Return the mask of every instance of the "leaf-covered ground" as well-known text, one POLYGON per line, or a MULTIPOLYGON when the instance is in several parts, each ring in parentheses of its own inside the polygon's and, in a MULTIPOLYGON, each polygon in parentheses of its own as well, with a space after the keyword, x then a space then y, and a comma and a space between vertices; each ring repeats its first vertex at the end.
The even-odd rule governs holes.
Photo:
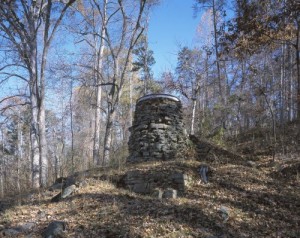
MULTIPOLYGON (((8 203, 1 212, 0 223, 1 229, 18 226, 34 221, 34 225, 28 232, 22 233, 17 237, 41 237, 41 233, 50 222, 54 220, 67 221, 66 237, 183 237, 300 237, 300 158, 296 156, 293 160, 280 160, 274 163, 270 157, 260 157, 256 161, 250 162, 243 158, 233 159, 210 156, 204 161, 164 162, 136 165, 137 169, 148 170, 164 170, 180 168, 192 177, 191 185, 186 191, 185 197, 174 199, 160 199, 149 196, 138 195, 122 188, 118 188, 112 183, 98 179, 102 173, 95 170, 86 178, 87 186, 81 189, 74 195, 58 203, 50 203, 50 199, 55 193, 47 191, 34 194, 29 197, 23 198, 23 205, 19 206, 8 203), (208 184, 199 183, 197 168, 204 163, 211 167, 208 184)), ((119 172, 115 170, 111 173, 113 177, 118 174, 123 174, 126 168, 119 172)))

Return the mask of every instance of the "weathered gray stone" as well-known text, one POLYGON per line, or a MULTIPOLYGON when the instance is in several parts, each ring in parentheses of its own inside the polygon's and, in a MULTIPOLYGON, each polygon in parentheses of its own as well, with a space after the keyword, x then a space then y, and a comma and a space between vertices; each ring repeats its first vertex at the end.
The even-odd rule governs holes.
POLYGON ((76 189, 76 185, 72 185, 68 187, 67 187, 62 190, 63 191, 59 193, 51 199, 51 202, 59 202, 60 200, 65 198, 69 196, 73 193, 74 193, 76 189))
POLYGON ((29 223, 25 223, 19 226, 20 228, 23 232, 27 232, 34 228, 36 225, 36 223, 32 222, 27 222, 29 223))
POLYGON ((186 174, 177 172, 173 174, 172 173, 171 178, 172 180, 177 183, 185 183, 186 180, 188 180, 188 176, 186 174))
POLYGON ((62 191, 61 198, 65 198, 69 196, 76 190, 76 186, 74 185, 70 185, 72 186, 67 187, 62 191))
POLYGON ((2 233, 3 236, 11 237, 15 237, 21 234, 21 230, 19 229, 8 228, 8 229, 3 230, 2 233))
POLYGON ((78 185, 80 189, 81 188, 84 188, 88 186, 88 182, 85 180, 81 181, 80 181, 78 185))
POLYGON ((229 214, 229 209, 227 207, 223 206, 222 205, 218 211, 225 222, 226 221, 229 219, 230 212, 229 214))
POLYGON ((170 95, 148 95, 138 100, 133 124, 130 130, 131 133, 128 144, 129 148, 129 156, 127 160, 129 162, 140 162, 150 160, 171 160, 175 159, 176 155, 185 148, 186 144, 184 143, 186 136, 184 132, 184 126, 182 120, 182 107, 181 103, 177 98, 170 95))
MULTIPOLYGON (((151 123, 150 125, 150 129, 168 129, 170 126, 166 124, 160 123, 151 123)), ((160 122, 162 121, 158 119, 160 122)))
POLYGON ((169 188, 170 189, 165 190, 162 197, 165 198, 171 198, 176 199, 177 197, 177 190, 169 188))
POLYGON ((6 237, 16 237, 22 234, 22 233, 26 233, 33 229, 36 224, 37 223, 32 222, 28 222, 20 225, 16 227, 12 227, 5 229, 4 228, 4 227, 1 229, 0 230, 2 230, 0 234, 0 237, 2 237, 1 235, 5 236, 6 237))
POLYGON ((200 176, 203 183, 206 183, 204 184, 208 183, 207 172, 208 174, 209 168, 207 165, 201 165, 198 170, 200 176))
POLYGON ((153 197, 159 198, 157 199, 162 199, 163 195, 163 190, 158 188, 156 188, 155 190, 154 188, 153 195, 152 193, 153 197))
POLYGON ((246 162, 247 166, 252 167, 256 167, 256 163, 254 161, 250 161, 250 160, 246 162))
POLYGON ((62 183, 55 183, 57 184, 53 184, 49 189, 50 191, 57 190, 61 190, 63 188, 64 184, 62 183))
POLYGON ((62 221, 54 221, 52 222, 51 222, 42 234, 43 238, 58 238, 63 237, 66 229, 66 223, 62 221))
POLYGON ((148 172, 136 170, 131 170, 133 171, 128 171, 124 179, 124 183, 129 190, 141 194, 146 194, 153 195, 153 193, 156 198, 159 195, 155 188, 167 188, 174 189, 171 191, 167 191, 167 197, 172 197, 174 196, 170 194, 175 194, 174 190, 176 191, 176 195, 174 197, 183 196, 185 192, 185 189, 189 186, 190 178, 185 174, 181 172, 175 172, 169 171, 165 172, 159 171, 161 172, 148 172), (157 196, 155 195, 157 192, 157 196))
POLYGON ((73 176, 69 176, 68 178, 67 176, 66 182, 64 188, 70 187, 71 185, 75 185, 76 183, 77 182, 75 177, 73 176))
POLYGON ((134 187, 132 188, 133 192, 141 194, 146 194, 150 193, 150 187, 149 183, 145 182, 141 183, 136 183, 132 186, 134 187))

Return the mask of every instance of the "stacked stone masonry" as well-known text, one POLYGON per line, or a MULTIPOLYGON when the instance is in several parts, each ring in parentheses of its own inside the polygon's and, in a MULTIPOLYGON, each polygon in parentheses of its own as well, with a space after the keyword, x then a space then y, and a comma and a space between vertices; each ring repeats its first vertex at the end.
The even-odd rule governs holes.
POLYGON ((130 191, 141 194, 151 194, 157 197, 173 198, 173 195, 177 197, 177 196, 183 196, 187 187, 188 187, 191 182, 191 178, 186 174, 182 172, 174 171, 166 171, 162 172, 162 171, 158 172, 158 171, 154 172, 148 171, 148 172, 136 170, 132 170, 134 171, 129 171, 126 175, 125 179, 125 183, 130 191))
POLYGON ((131 134, 129 140, 129 153, 128 162, 140 162, 158 160, 173 160, 184 147, 185 143, 185 137, 182 112, 182 105, 179 99, 173 96, 164 94, 153 94, 140 98, 137 102, 133 124, 130 130, 131 134))

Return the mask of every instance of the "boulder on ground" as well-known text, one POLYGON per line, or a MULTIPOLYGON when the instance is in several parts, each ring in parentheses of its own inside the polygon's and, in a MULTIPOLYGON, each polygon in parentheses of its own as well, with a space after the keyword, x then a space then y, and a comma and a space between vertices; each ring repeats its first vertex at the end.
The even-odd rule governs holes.
POLYGON ((176 199, 177 197, 177 190, 170 188, 166 189, 163 193, 163 198, 168 198, 166 199, 171 198, 176 199))
POLYGON ((71 186, 65 188, 58 194, 51 199, 51 202, 58 202, 63 199, 66 198, 75 192, 76 188, 76 186, 75 185, 71 185, 71 186))
POLYGON ((65 234, 66 226, 66 222, 62 221, 52 221, 44 231, 42 234, 42 237, 45 238, 63 238, 65 234))

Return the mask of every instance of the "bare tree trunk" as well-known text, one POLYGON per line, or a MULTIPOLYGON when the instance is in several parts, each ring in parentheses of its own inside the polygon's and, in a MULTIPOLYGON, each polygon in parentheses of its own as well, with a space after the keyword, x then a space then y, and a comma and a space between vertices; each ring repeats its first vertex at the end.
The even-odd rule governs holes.
MULTIPOLYGON (((22 130, 20 120, 21 122, 20 113, 21 112, 18 112, 18 116, 17 131, 17 166, 17 186, 18 194, 21 194, 20 177, 20 164, 23 159, 23 154, 22 150, 23 140, 22 130)), ((21 205, 21 201, 19 196, 18 203, 20 205, 21 205)))
MULTIPOLYGON (((118 1, 118 9, 120 10, 121 18, 120 18, 122 23, 120 39, 118 40, 118 44, 116 47, 111 40, 109 32, 107 26, 105 29, 106 41, 113 63, 113 74, 111 82, 112 87, 108 96, 108 101, 107 120, 104 141, 103 160, 103 164, 108 164, 110 158, 111 140, 112 128, 115 117, 115 111, 118 105, 124 84, 129 62, 133 48, 139 38, 143 32, 144 28, 141 27, 142 19, 145 7, 147 0, 142 0, 137 2, 136 3, 139 10, 134 18, 131 19, 125 10, 129 10, 123 5, 124 1, 118 1), (119 62, 121 58, 122 53, 122 67, 120 68, 119 62)), ((113 16, 111 15, 109 18, 113 16)))
POLYGON ((0 197, 3 198, 4 196, 4 187, 3 174, 4 168, 3 170, 4 165, 3 167, 3 162, 1 162, 0 173, 0 197))
POLYGON ((23 1, 16 7, 7 0, 0 4, 0 11, 1 15, 0 28, 5 33, 3 39, 7 40, 13 47, 13 51, 17 51, 20 60, 29 73, 29 77, 28 81, 30 94, 31 112, 31 126, 30 131, 31 153, 32 177, 32 188, 38 188, 47 184, 47 174, 48 172, 46 139, 45 122, 45 108, 44 104, 45 94, 45 82, 44 75, 48 50, 55 33, 63 18, 67 10, 76 0, 72 0, 66 1, 61 11, 53 18, 50 17, 53 9, 52 4, 52 0, 42 2, 38 1, 23 1), (43 34, 43 43, 37 44, 41 31, 43 34))
POLYGON ((108 165, 110 158, 111 147, 112 137, 112 129, 113 121, 115 113, 114 108, 110 108, 112 109, 109 109, 107 115, 107 119, 105 133, 104 142, 103 159, 102 164, 104 165, 108 165))
POLYGON ((286 53, 285 55, 286 49, 286 44, 283 44, 281 47, 282 59, 281 63, 280 76, 280 89, 279 96, 280 114, 280 124, 283 125, 284 125, 285 119, 285 115, 284 111, 286 106, 285 93, 285 75, 286 77, 285 69, 286 53))
POLYGON ((75 172, 74 169, 75 171, 74 154, 74 137, 73 120, 73 107, 72 103, 73 97, 73 81, 71 81, 70 92, 69 107, 70 105, 70 118, 71 140, 71 155, 72 171, 72 175, 75 172))
POLYGON ((129 122, 129 127, 131 127, 133 122, 133 102, 132 87, 132 81, 133 73, 131 72, 129 79, 129 97, 130 101, 129 122))
POLYGON ((297 38, 295 46, 296 53, 296 57, 297 75, 297 118, 299 122, 299 135, 300 133, 300 21, 298 21, 297 24, 297 38))
POLYGON ((272 155, 273 161, 275 161, 276 151, 276 125, 274 111, 268 99, 266 94, 264 92, 263 94, 264 98, 271 115, 272 123, 272 135, 273 137, 271 141, 272 141, 272 155))
POLYGON ((291 54, 292 47, 288 47, 288 59, 290 71, 289 74, 289 78, 288 85, 289 83, 288 99, 288 118, 289 122, 293 121, 294 116, 294 112, 293 107, 294 109, 293 94, 293 67, 290 66, 293 65, 293 54, 291 54))
POLYGON ((94 165, 99 164, 100 160, 100 134, 101 124, 100 126, 101 120, 101 113, 100 109, 101 105, 101 100, 102 90, 100 86, 96 86, 96 100, 95 119, 94 137, 93 150, 93 159, 94 165))
POLYGON ((37 85, 37 73, 36 58, 36 53, 35 46, 31 46, 33 50, 30 61, 31 63, 30 87, 30 91, 31 111, 31 126, 30 130, 31 152, 31 159, 32 169, 31 167, 32 175, 32 187, 35 188, 39 188, 40 186, 40 155, 39 144, 38 137, 39 139, 38 116, 38 99, 37 90, 38 92, 37 85))
POLYGON ((98 74, 96 77, 97 78, 96 95, 96 100, 95 119, 94 137, 93 150, 93 161, 95 166, 95 164, 99 165, 100 163, 100 139, 101 121, 101 105, 102 89, 100 85, 98 84, 101 84, 101 81, 98 74))
POLYGON ((196 104, 197 100, 195 99, 193 99, 193 104, 192 113, 191 128, 191 133, 190 131, 191 135, 194 135, 194 126, 195 118, 196 104))
POLYGON ((40 103, 39 112, 39 118, 38 116, 39 124, 39 139, 40 159, 40 184, 42 187, 46 187, 48 183, 48 169, 47 150, 46 134, 45 121, 45 111, 43 99, 42 99, 40 103))
POLYGON ((217 35, 217 18, 216 5, 215 0, 213 0, 212 3, 213 22, 214 34, 215 52, 216 61, 217 69, 217 73, 218 81, 219 91, 220 101, 223 105, 224 100, 223 99, 223 94, 221 78, 220 65, 219 49, 217 48, 219 47, 217 35))
POLYGON ((0 164, 1 168, 0 166, 0 195, 2 199, 4 196, 4 169, 5 169, 4 166, 4 147, 5 149, 4 145, 5 143, 4 141, 5 137, 4 139, 4 134, 3 130, 1 130, 2 138, 2 156, 0 164))
POLYGON ((106 34, 105 30, 107 26, 106 27, 107 21, 107 0, 104 0, 103 5, 103 12, 101 34, 100 46, 99 50, 95 49, 97 50, 96 55, 96 88, 96 100, 95 121, 95 130, 94 134, 93 155, 93 163, 99 165, 100 163, 100 136, 101 124, 100 126, 101 120, 101 106, 102 88, 101 84, 102 80, 102 70, 104 51, 105 46, 104 45, 104 41, 106 34))
POLYGON ((39 169, 40 171, 39 156, 39 152, 38 135, 37 116, 38 115, 36 99, 32 93, 31 98, 31 118, 32 116, 31 123, 30 135, 31 147, 31 159, 32 169, 31 167, 32 173, 32 187, 35 188, 39 188, 40 184, 40 176, 39 169))

